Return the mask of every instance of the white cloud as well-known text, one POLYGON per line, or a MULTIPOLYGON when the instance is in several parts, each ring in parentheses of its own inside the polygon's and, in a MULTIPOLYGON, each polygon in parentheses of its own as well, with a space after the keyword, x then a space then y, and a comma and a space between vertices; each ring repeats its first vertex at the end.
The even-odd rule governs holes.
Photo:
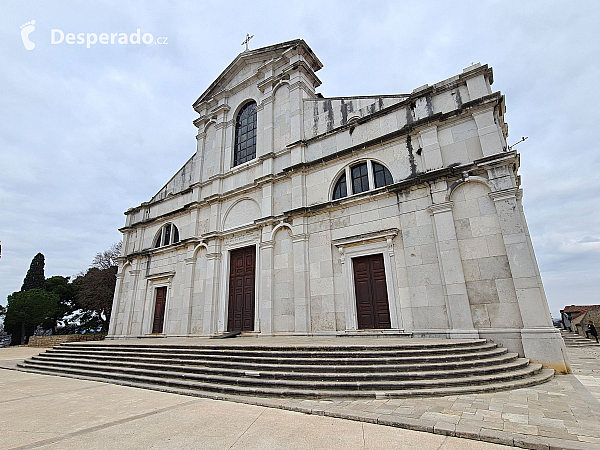
POLYGON ((474 61, 493 65, 496 81, 493 88, 506 94, 511 143, 526 135, 531 138, 520 145, 525 209, 553 314, 565 303, 589 303, 597 293, 599 198, 598 165, 600 158, 596 108, 599 99, 594 86, 600 75, 599 46, 595 30, 600 14, 600 3, 576 1, 567 2, 469 1, 446 7, 439 2, 356 2, 348 1, 287 3, 284 17, 280 2, 153 2, 108 0, 82 3, 75 9, 40 0, 1 3, 0 8, 0 75, 2 114, 0 122, 0 239, 4 245, 0 265, 0 304, 13 291, 19 289, 31 259, 39 250, 47 256, 47 275, 70 275, 86 268, 94 254, 119 239, 124 210, 150 198, 195 151, 192 103, 243 48, 239 45, 247 31, 254 35, 252 48, 303 37, 323 62, 321 91, 326 95, 360 95, 407 92, 425 83, 433 83, 455 74, 474 61), (74 32, 132 32, 139 28, 169 38, 167 46, 96 46, 92 49, 48 44, 51 27, 74 32), (20 41, 19 26, 35 18, 37 27, 31 36, 37 48, 27 52, 20 41))

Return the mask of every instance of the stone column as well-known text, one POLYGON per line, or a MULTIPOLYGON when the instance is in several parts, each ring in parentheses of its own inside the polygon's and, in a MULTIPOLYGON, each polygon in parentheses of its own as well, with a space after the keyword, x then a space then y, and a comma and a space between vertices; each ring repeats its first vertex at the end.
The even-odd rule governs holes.
POLYGON ((478 333, 474 328, 461 259, 452 212, 452 202, 431 205, 428 209, 433 218, 435 238, 441 269, 442 280, 447 300, 447 311, 449 324, 452 330, 450 334, 452 338, 478 338, 478 333))
POLYGON ((309 333, 311 328, 309 288, 308 251, 308 234, 292 235, 294 267, 293 289, 294 301, 295 332, 300 333, 309 333))
POLYGON ((273 331, 273 261, 274 241, 267 240, 260 243, 259 247, 260 255, 260 269, 259 276, 260 288, 259 311, 257 311, 260 321, 260 333, 264 335, 271 335, 273 331))
POLYGON ((520 331, 525 356, 533 361, 538 362, 561 373, 569 372, 564 345, 559 331, 553 327, 549 310, 541 284, 539 273, 532 246, 526 232, 526 228, 518 199, 519 191, 517 187, 492 192, 489 194, 494 202, 500 222, 501 231, 514 283, 518 303, 524 328, 520 331))

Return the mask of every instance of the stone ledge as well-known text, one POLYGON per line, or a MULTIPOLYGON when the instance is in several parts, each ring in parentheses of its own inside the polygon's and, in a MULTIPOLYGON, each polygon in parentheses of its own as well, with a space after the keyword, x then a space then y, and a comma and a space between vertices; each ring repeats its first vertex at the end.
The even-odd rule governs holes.
POLYGON ((64 343, 71 342, 99 341, 104 340, 105 334, 73 334, 71 335, 62 335, 40 336, 32 336, 29 338, 28 347, 46 347, 50 348, 64 343))

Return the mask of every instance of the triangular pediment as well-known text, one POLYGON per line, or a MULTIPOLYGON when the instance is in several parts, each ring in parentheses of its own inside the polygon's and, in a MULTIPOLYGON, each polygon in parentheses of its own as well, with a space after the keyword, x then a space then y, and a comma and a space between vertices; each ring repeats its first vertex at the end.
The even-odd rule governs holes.
POLYGON ((283 58, 293 50, 301 50, 305 56, 307 61, 314 72, 322 68, 322 64, 304 40, 300 39, 294 40, 252 50, 245 51, 239 54, 194 103, 192 106, 196 109, 203 103, 209 100, 217 94, 234 86, 244 81, 270 62, 283 58))

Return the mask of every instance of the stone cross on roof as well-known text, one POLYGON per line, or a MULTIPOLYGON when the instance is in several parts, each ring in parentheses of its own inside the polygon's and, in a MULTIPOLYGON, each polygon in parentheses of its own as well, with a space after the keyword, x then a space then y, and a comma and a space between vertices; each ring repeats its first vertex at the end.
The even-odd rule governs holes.
POLYGON ((246 44, 246 48, 245 51, 248 51, 249 49, 249 42, 254 36, 247 33, 246 38, 241 44, 242 45, 246 44))

